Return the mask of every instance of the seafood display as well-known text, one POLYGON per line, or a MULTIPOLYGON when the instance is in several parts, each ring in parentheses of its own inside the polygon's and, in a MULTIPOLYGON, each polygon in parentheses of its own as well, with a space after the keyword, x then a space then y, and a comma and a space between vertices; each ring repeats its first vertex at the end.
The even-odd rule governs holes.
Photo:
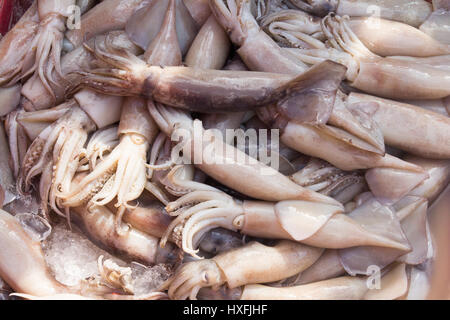
POLYGON ((0 213, 0 300, 20 299, 33 300, 360 300, 450 299, 449 279, 450 121, 450 5, 448 1, 363 0, 102 0, 34 0, 21 7, 22 1, 8 1, 0 10, 0 213))

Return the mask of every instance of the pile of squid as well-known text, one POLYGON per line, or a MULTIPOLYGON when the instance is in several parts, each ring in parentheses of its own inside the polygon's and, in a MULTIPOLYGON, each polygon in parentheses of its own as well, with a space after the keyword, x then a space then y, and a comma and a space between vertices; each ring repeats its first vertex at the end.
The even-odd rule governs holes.
POLYGON ((450 1, 253 0, 36 0, 12 29, 0 40, 0 187, 0 284, 19 297, 31 299, 400 299, 424 297, 435 252, 427 215, 428 209, 448 185, 450 176, 450 1), (128 268, 99 258, 98 276, 71 287, 59 283, 47 266, 40 242, 29 235, 15 216, 21 212, 17 203, 30 197, 40 204, 35 214, 51 225, 59 221, 79 227, 88 238, 115 256, 148 265, 165 264, 171 267, 171 277, 160 287, 144 296, 134 294, 128 268), (230 130, 279 133, 265 145, 238 146, 235 139, 224 134, 230 130), (381 285, 373 289, 369 284, 376 266, 381 285), (78 25, 71 23, 77 9, 81 15, 78 25), (270 152, 271 160, 267 162, 258 151, 270 152))

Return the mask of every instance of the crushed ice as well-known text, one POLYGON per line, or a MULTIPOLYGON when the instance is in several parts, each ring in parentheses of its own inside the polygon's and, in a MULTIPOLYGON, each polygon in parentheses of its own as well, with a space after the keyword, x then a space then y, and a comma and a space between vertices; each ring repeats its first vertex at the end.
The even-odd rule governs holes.
POLYGON ((162 264, 151 267, 147 267, 139 263, 133 262, 130 266, 132 273, 132 281, 133 291, 136 296, 144 295, 157 290, 171 275, 171 272, 168 266, 162 264))
MULTIPOLYGON (((128 266, 125 262, 112 256, 96 246, 79 232, 69 230, 64 222, 54 226, 50 236, 44 241, 42 246, 45 254, 46 261, 54 275, 56 280, 66 285, 71 286, 79 284, 82 280, 99 275, 98 260, 99 256, 104 256, 104 259, 110 259, 121 266, 128 266)), ((135 262, 128 265, 131 270, 131 285, 133 293, 137 296, 150 293, 158 289, 171 275, 171 271, 169 267, 161 264, 150 267, 145 266, 135 262)))
POLYGON ((96 246, 89 240, 80 233, 75 231, 70 231, 66 226, 64 222, 60 224, 55 225, 51 234, 43 244, 43 248, 46 261, 54 275, 56 280, 68 286, 77 285, 80 281, 98 274, 97 261, 98 257, 102 255, 109 259, 113 259, 111 255, 96 246))

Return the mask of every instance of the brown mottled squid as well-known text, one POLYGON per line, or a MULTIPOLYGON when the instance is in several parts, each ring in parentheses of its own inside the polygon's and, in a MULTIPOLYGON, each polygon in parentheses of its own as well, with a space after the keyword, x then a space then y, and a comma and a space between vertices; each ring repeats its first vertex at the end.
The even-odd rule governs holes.
POLYGON ((72 91, 76 91, 81 87, 88 87, 107 94, 127 96, 142 96, 153 99, 157 102, 170 106, 201 112, 229 112, 249 110, 274 102, 285 95, 288 88, 293 87, 297 84, 296 79, 286 75, 271 73, 201 69, 186 67, 168 67, 148 66, 145 62, 125 51, 120 51, 110 47, 106 51, 98 46, 94 49, 98 58, 118 69, 99 69, 88 72, 77 72, 80 76, 79 81, 73 86, 72 91))
MULTIPOLYGON (((338 83, 342 79, 341 70, 342 66, 338 64, 333 64, 324 57, 321 64, 297 77, 297 79, 306 79, 303 84, 303 91, 304 97, 310 95, 311 99, 320 96, 314 88, 321 87, 328 95, 329 99, 317 100, 312 105, 317 108, 318 101, 329 105, 327 109, 331 111, 327 120, 320 125, 312 125, 295 121, 284 120, 282 116, 290 113, 279 107, 260 108, 257 113, 263 121, 273 128, 282 129, 280 140, 287 146, 302 153, 326 160, 335 166, 344 170, 367 169, 380 167, 386 168, 385 172, 390 173, 394 169, 408 174, 408 178, 398 181, 401 188, 396 198, 401 197, 426 178, 424 170, 385 153, 383 137, 393 133, 387 129, 381 133, 377 123, 371 119, 372 115, 379 107, 374 103, 357 104, 350 102, 346 95, 336 91, 330 84, 332 80, 338 83), (319 85, 321 78, 325 81, 319 85)), ((248 1, 227 1, 228 7, 225 6, 222 0, 213 0, 211 4, 217 19, 221 22, 223 27, 228 28, 232 41, 238 45, 244 42, 258 30, 257 24, 251 13, 248 1), (240 25, 253 26, 252 33, 244 32, 240 29, 240 25), (234 38, 234 34, 241 35, 234 38)), ((286 60, 283 68, 279 65, 272 63, 272 59, 282 60, 283 56, 278 50, 270 50, 270 59, 260 58, 259 51, 249 47, 243 59, 252 70, 259 71, 280 72, 293 75, 297 75, 298 62, 294 60, 286 60)), ((378 179, 368 181, 372 190, 387 189, 383 186, 375 183, 378 179)), ((347 62, 338 60, 348 66, 347 73, 352 70, 347 62)), ((289 111, 287 102, 283 107, 289 111)))
MULTIPOLYGON (((63 205, 69 207, 75 207, 87 202, 93 206, 103 206, 117 198, 115 205, 118 209, 116 219, 116 230, 118 234, 122 234, 121 224, 123 216, 126 210, 132 208, 131 202, 139 198, 143 191, 147 189, 158 197, 161 193, 157 186, 147 181, 147 153, 158 134, 159 129, 147 110, 147 103, 143 98, 135 97, 127 97, 123 106, 118 133, 120 137, 120 142, 100 164, 75 187, 63 196, 63 205)), ((181 54, 177 40, 175 18, 176 11, 175 0, 170 0, 161 29, 144 54, 144 59, 149 63, 164 66, 181 64, 181 54)), ((162 201, 167 200, 163 197, 162 201)))

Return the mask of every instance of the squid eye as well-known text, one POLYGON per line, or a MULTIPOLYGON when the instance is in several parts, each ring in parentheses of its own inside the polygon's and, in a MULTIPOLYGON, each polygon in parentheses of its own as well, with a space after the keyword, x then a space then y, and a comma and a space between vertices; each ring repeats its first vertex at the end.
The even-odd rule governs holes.
POLYGON ((204 271, 202 275, 202 278, 203 282, 208 283, 209 283, 209 279, 206 271, 204 271))

